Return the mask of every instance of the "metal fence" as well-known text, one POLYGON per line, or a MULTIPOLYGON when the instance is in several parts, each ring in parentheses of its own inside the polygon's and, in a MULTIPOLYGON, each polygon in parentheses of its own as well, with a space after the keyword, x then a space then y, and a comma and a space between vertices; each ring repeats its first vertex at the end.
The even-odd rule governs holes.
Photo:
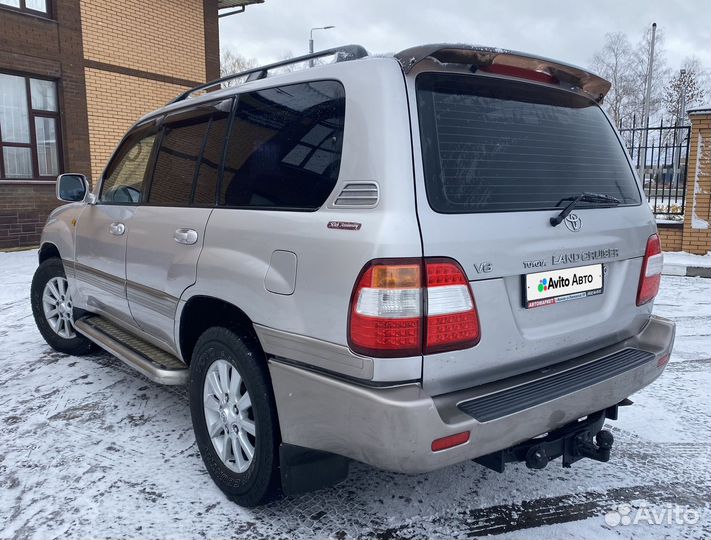
POLYGON ((652 125, 647 126, 637 125, 637 120, 634 116, 630 125, 620 125, 619 130, 628 151, 643 181, 644 191, 651 208, 658 220, 682 221, 684 212, 687 173, 688 167, 688 153, 690 126, 660 122, 658 126, 652 125))

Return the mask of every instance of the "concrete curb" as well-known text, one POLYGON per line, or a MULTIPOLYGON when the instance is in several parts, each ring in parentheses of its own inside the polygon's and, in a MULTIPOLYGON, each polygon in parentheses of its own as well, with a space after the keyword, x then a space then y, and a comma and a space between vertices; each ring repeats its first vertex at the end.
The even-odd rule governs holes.
POLYGON ((31 245, 33 246, 16 247, 12 247, 0 248, 0 253, 9 253, 20 252, 24 251, 37 250, 39 247, 39 245, 31 245))

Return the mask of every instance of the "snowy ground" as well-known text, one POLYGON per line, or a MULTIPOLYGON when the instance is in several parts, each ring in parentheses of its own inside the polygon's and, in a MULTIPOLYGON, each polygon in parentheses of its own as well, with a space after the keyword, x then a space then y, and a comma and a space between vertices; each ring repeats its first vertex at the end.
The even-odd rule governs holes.
POLYGON ((681 251, 682 252, 664 252, 664 264, 681 265, 707 268, 711 266, 711 252, 705 255, 696 255, 681 251))
POLYGON ((711 268, 711 251, 705 255, 699 255, 691 254, 683 252, 664 252, 663 274, 668 275, 687 276, 687 266, 696 269, 707 269, 711 268))
POLYGON ((535 473, 518 464, 500 475, 470 462, 422 476, 399 476, 354 463, 349 479, 338 487, 281 501, 257 510, 244 510, 226 500, 205 472, 193 438, 185 391, 151 383, 106 354, 77 358, 54 353, 43 341, 33 324, 28 297, 30 279, 36 265, 36 252, 0 253, 0 445, 0 538, 223 538, 374 537, 378 538, 473 537, 497 534, 510 538, 710 538, 711 532, 711 280, 665 276, 654 312, 677 321, 677 339, 671 363, 660 380, 634 397, 635 405, 621 410, 621 420, 609 423, 617 440, 609 465, 584 460, 567 470, 554 465, 535 473), (671 505, 680 505, 692 523, 675 523, 671 505), (615 505, 627 505, 614 515, 615 505), (647 524, 657 518, 665 525, 647 524), (638 524, 616 525, 632 520, 638 524))

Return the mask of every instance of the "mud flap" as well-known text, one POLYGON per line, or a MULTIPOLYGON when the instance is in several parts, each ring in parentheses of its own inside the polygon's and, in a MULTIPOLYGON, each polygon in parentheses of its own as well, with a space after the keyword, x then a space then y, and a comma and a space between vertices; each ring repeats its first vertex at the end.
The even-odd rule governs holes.
POLYGON ((280 470, 282 489, 285 495, 295 495, 309 492, 332 486, 346 479, 349 471, 349 460, 344 457, 329 453, 305 448, 298 446, 282 443, 279 448, 280 462, 280 470))
POLYGON ((518 444, 512 447, 477 458, 474 461, 497 472, 503 473, 506 463, 519 462, 524 462, 529 469, 544 469, 551 460, 562 456, 562 467, 569 467, 578 460, 588 458, 603 462, 609 461, 614 438, 610 432, 602 429, 606 419, 616 420, 618 416, 618 407, 632 404, 630 400, 625 400, 619 404, 588 416, 583 420, 579 420, 549 433, 544 437, 536 438, 518 444))

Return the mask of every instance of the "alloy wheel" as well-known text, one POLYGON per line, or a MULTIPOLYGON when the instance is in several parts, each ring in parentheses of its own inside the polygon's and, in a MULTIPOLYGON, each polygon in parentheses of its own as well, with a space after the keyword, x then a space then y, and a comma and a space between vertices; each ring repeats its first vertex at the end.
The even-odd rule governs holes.
POLYGON ((218 359, 208 368, 203 387, 203 408, 208 432, 214 448, 223 464, 232 471, 243 473, 248 469, 254 458, 256 441, 256 427, 250 395, 237 368, 224 359, 218 359))
POLYGON ((42 301, 45 318, 54 332, 61 337, 65 339, 72 339, 76 336, 73 325, 73 304, 70 294, 67 280, 63 277, 54 277, 47 282, 44 289, 42 297, 42 301))

